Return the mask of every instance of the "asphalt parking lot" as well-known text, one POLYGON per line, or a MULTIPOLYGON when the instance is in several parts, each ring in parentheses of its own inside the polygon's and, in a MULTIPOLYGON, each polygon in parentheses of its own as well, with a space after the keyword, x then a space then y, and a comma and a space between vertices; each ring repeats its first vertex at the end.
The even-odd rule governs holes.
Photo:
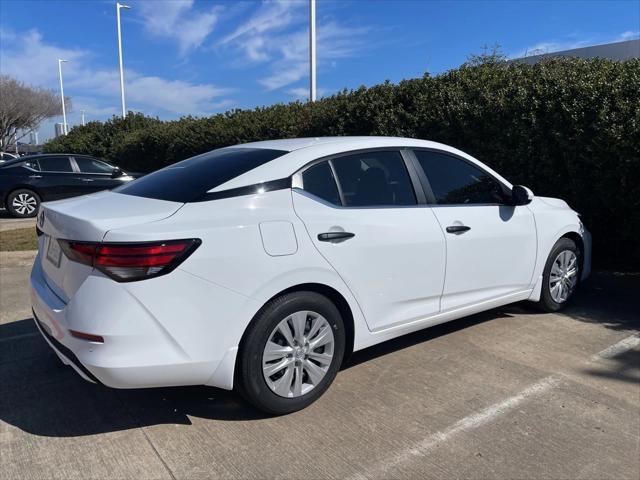
POLYGON ((0 254, 0 478, 18 479, 45 478, 178 478, 348 478, 549 478, 640 479, 640 305, 640 276, 596 273, 579 293, 573 306, 561 314, 539 314, 521 305, 508 306, 413 334, 355 354, 325 396, 305 411, 273 419, 255 412, 231 392, 203 387, 118 391, 86 383, 68 367, 63 367, 37 333, 30 317, 27 283, 32 253, 0 254))

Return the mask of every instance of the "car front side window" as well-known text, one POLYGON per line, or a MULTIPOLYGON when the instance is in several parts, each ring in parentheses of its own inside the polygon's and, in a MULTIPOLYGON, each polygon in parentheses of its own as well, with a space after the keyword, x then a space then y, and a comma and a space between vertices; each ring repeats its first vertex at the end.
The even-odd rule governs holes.
POLYGON ((452 205, 497 204, 505 204, 505 195, 501 185, 493 176, 481 169, 459 158, 448 154, 431 151, 424 151, 416 150, 415 154, 419 164, 425 173, 437 204, 452 205))

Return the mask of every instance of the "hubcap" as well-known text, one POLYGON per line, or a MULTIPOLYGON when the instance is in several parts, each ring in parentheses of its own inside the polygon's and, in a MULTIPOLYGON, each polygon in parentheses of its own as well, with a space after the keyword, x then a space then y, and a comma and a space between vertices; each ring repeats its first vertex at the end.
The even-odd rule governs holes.
POLYGON ((12 206, 15 211, 21 215, 30 214, 34 212, 36 208, 37 204, 37 200, 34 196, 27 193, 21 193, 15 197, 12 202, 12 206))
POLYGON ((331 326, 323 316, 315 312, 309 311, 299 311, 283 319, 272 331, 265 346, 263 354, 263 374, 267 384, 272 391, 282 397, 292 398, 301 396, 309 392, 319 384, 327 373, 333 358, 335 341, 331 326))
POLYGON ((550 274, 549 283, 549 288, 552 299, 557 303, 562 303, 566 302, 573 292, 577 283, 578 277, 578 267, 576 254, 570 250, 564 250, 558 254, 553 263, 550 274))

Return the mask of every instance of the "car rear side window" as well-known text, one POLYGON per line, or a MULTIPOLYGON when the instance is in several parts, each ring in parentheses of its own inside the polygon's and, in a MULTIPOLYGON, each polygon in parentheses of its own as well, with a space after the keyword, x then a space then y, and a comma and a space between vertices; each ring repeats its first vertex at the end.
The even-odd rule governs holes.
POLYGON ((332 170, 328 162, 324 161, 310 167, 302 173, 303 186, 304 190, 318 197, 336 205, 341 205, 340 197, 332 170))
POLYGON ((227 148, 216 150, 184 160, 142 177, 113 190, 119 193, 156 199, 183 203, 195 201, 203 196, 210 190, 236 177, 287 153, 287 151, 266 149, 242 148, 227 148))
POLYGON ((10 171, 13 169, 26 169, 38 171, 39 167, 37 161, 33 160, 23 160, 25 161, 12 162, 7 164, 7 163, 0 164, 0 169, 10 171))
POLYGON ((462 205, 483 204, 499 204, 504 203, 505 197, 500 184, 493 176, 481 169, 459 158, 447 154, 430 151, 422 151, 416 150, 415 154, 421 167, 425 173, 438 204, 458 204, 462 205))
POLYGON ((412 184, 402 156, 399 151, 376 151, 349 155, 333 159, 331 161, 335 170, 342 193, 345 206, 403 206, 416 204, 416 199, 412 184))
POLYGON ((69 157, 63 156, 55 156, 51 157, 43 157, 38 159, 39 166, 41 171, 46 172, 73 172, 73 170, 69 157))

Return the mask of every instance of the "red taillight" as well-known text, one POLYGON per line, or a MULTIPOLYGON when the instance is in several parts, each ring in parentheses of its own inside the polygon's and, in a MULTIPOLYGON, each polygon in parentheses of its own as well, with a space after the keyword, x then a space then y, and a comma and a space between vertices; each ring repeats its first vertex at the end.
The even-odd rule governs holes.
POLYGON ((93 243, 58 240, 65 254, 70 260, 92 266, 118 281, 131 281, 149 278, 169 273, 190 255, 202 242, 198 239, 188 239, 167 241, 125 244, 121 243, 93 243))
POLYGON ((73 261, 91 266, 93 266, 93 259, 95 255, 97 244, 93 244, 61 240, 57 240, 66 256, 73 261))

